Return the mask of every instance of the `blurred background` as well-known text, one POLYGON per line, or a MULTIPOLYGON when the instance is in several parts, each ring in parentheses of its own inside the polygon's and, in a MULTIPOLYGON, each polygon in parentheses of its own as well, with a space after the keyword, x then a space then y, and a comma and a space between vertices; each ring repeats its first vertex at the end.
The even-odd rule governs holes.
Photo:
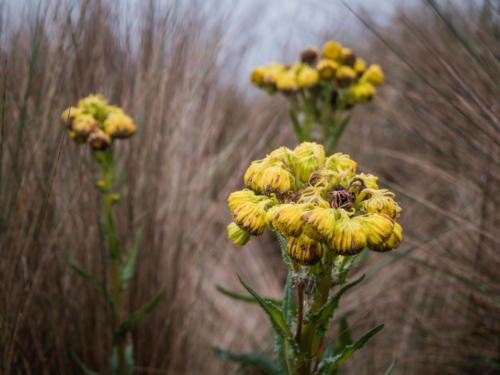
POLYGON ((337 150, 351 154, 361 170, 381 176, 382 185, 395 191, 403 210, 404 243, 396 251, 385 254, 371 253, 357 273, 366 273, 367 281, 344 299, 338 318, 347 315, 355 338, 380 322, 386 327, 340 368, 342 374, 383 374, 394 358, 398 362, 392 374, 500 374, 500 214, 500 121, 500 3, 494 0, 460 1, 429 0, 391 1, 242 0, 238 1, 155 0, 3 0, 0 11, 0 374, 64 374, 81 373, 70 353, 75 352, 90 368, 106 374, 111 343, 107 307, 102 297, 67 266, 70 261, 106 280, 98 215, 98 197, 93 186, 89 148, 71 143, 60 123, 60 112, 88 93, 101 93, 134 117, 139 127, 138 135, 119 146, 123 198, 118 209, 118 229, 124 245, 131 248, 137 228, 145 229, 136 272, 126 297, 131 312, 164 287, 168 296, 133 330, 137 374, 259 374, 255 370, 223 361, 214 355, 213 345, 239 352, 254 351, 272 354, 273 338, 267 318, 256 306, 238 303, 217 292, 216 285, 242 292, 237 273, 261 294, 279 297, 287 273, 274 237, 267 234, 238 249, 225 235, 231 216, 225 202, 230 191, 243 187, 242 177, 250 161, 261 158, 275 146, 295 146, 286 100, 278 95, 270 96, 252 87, 247 77, 252 67, 273 61, 294 62, 303 48, 335 38, 369 62, 381 64, 387 79, 371 103, 357 107, 337 150))

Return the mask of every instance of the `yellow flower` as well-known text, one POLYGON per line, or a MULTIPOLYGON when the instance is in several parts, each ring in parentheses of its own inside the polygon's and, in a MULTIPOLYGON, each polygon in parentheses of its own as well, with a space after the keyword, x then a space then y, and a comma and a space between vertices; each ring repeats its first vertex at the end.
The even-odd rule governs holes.
POLYGON ((272 166, 278 161, 284 164, 285 167, 291 170, 295 170, 296 166, 296 160, 297 158, 293 151, 286 147, 280 147, 269 154, 266 158, 272 166))
POLYGON ((66 127, 71 128, 71 125, 74 120, 78 115, 82 114, 82 110, 76 107, 69 107, 62 113, 61 118, 62 122, 66 127))
POLYGON ((295 185, 295 179, 291 172, 281 166, 276 165, 268 167, 264 170, 260 178, 255 181, 256 185, 260 191, 271 193, 271 192, 282 194, 287 192, 293 189, 295 185))
POLYGON ((249 240, 251 236, 249 236, 251 235, 239 227, 236 223, 232 222, 227 226, 228 237, 236 244, 236 245, 241 246, 245 245, 249 240))
POLYGON ((366 63, 364 59, 357 57, 355 60, 353 68, 357 75, 360 75, 364 73, 366 69, 366 63))
POLYGON ((381 244, 377 246, 371 248, 372 250, 380 252, 384 252, 389 251, 399 246, 402 240, 402 228, 398 223, 394 223, 394 228, 392 232, 386 240, 381 244))
POLYGON ((309 67, 304 67, 299 73, 297 77, 297 83, 299 87, 311 87, 317 84, 319 80, 319 75, 318 71, 314 69, 309 67))
POLYGON ((342 46, 338 43, 334 41, 328 41, 323 47, 323 57, 328 59, 337 61, 341 59, 342 55, 342 46))
POLYGON ((353 67, 355 63, 356 59, 356 57, 355 55, 350 48, 342 48, 341 53, 341 60, 343 64, 348 66, 353 67))
POLYGON ((295 237, 300 235, 302 231, 302 227, 301 214, 307 209, 308 205, 292 204, 283 204, 270 208, 267 213, 269 219, 274 229, 278 230, 283 235, 286 237, 290 236, 295 237))
POLYGON ((300 197, 297 203, 302 204, 315 205, 313 206, 320 207, 329 208, 330 206, 328 202, 324 197, 324 189, 317 187, 308 187, 301 191, 300 197))
POLYGON ((324 79, 329 79, 333 78, 338 67, 338 63, 332 60, 325 59, 321 59, 323 60, 320 60, 316 67, 318 71, 321 78, 324 79))
POLYGON ((92 116, 84 114, 79 114, 81 115, 76 116, 71 125, 71 132, 70 134, 71 138, 80 143, 85 142, 91 133, 97 130, 97 124, 95 120, 92 116))
POLYGON ((267 73, 267 68, 263 66, 260 66, 254 69, 253 69, 250 75, 251 82, 260 87, 264 86, 265 83, 264 80, 267 73))
POLYGON ((367 174, 361 173, 357 175, 354 177, 360 178, 363 182, 366 188, 374 189, 378 189, 378 185, 377 183, 378 177, 371 174, 367 174))
POLYGON ((318 144, 314 142, 303 142, 293 150, 297 157, 297 177, 303 182, 307 183, 312 172, 313 172, 322 168, 325 162, 325 154, 323 146, 318 144))
POLYGON ((100 94, 94 95, 92 94, 78 101, 78 107, 86 113, 89 114, 98 120, 102 120, 106 117, 107 111, 107 102, 104 97, 100 94))
POLYGON ((132 119, 128 116, 122 113, 110 113, 104 123, 104 129, 108 135, 109 135, 113 138, 126 138, 132 136, 136 131, 136 126, 132 119))
POLYGON ((307 265, 311 265, 316 263, 322 258, 323 252, 321 243, 310 238, 306 235, 303 234, 299 237, 292 237, 287 239, 287 243, 286 250, 290 257, 295 261, 301 264, 307 265))
POLYGON ((400 216, 401 208, 398 204, 393 198, 395 194, 385 189, 364 189, 358 196, 356 202, 366 213, 376 213, 385 214, 392 218, 396 218, 400 216))
POLYGON ((376 64, 372 64, 366 71, 362 76, 360 80, 361 82, 365 82, 370 83, 374 85, 379 85, 383 83, 384 81, 384 75, 380 66, 376 64))
POLYGON ((292 72, 285 72, 278 76, 277 77, 275 82, 278 89, 282 91, 293 91, 297 89, 297 85, 295 77, 295 74, 292 72))
POLYGON ((233 212, 233 220, 240 228, 253 235, 261 235, 264 231, 267 222, 266 217, 266 211, 269 202, 261 201, 256 203, 250 202, 245 203, 237 207, 233 212))
POLYGON ((367 234, 366 229, 361 218, 357 217, 350 218, 345 210, 340 209, 340 218, 335 222, 333 234, 328 240, 328 246, 335 252, 341 255, 354 255, 360 252, 367 244, 367 234))
POLYGON ((348 171, 348 174, 353 175, 356 173, 357 164, 354 160, 350 159, 350 155, 339 153, 334 154, 327 158, 325 165, 325 168, 336 172, 341 173, 348 171))
POLYGON ((369 248, 373 248, 382 245, 389 236, 393 231, 394 225, 394 221, 389 217, 385 215, 375 214, 366 214, 359 217, 366 231, 367 235, 367 242, 369 248))
POLYGON ((317 208, 307 211, 302 214, 301 219, 304 223, 304 233, 315 240, 327 242, 332 237, 336 221, 339 217, 339 211, 329 208, 317 208))
POLYGON ((111 140, 109 136, 103 131, 100 129, 95 129, 88 137, 87 142, 91 147, 92 149, 97 150, 104 150, 108 148, 111 144, 111 140))
POLYGON ((359 82, 349 87, 348 98, 349 104, 363 103, 373 98, 375 94, 375 87, 371 83, 365 82, 359 82))
POLYGON ((233 214, 236 209, 242 206, 247 203, 256 203, 263 199, 267 199, 269 197, 256 195, 252 190, 246 189, 234 192, 229 195, 228 200, 228 204, 230 209, 233 214))
POLYGON ((286 71, 285 67, 281 63, 273 62, 268 65, 266 73, 264 77, 264 82, 270 84, 276 84, 278 78, 282 76, 286 71))
POLYGON ((308 181, 309 185, 315 187, 319 187, 323 189, 328 190, 332 189, 340 183, 341 181, 339 173, 327 169, 318 170, 313 172, 310 176, 308 181))
POLYGON ((301 62, 306 63, 310 65, 313 65, 316 61, 319 55, 319 50, 315 47, 309 47, 307 48, 301 52, 300 57, 301 62))
POLYGON ((356 78, 357 77, 356 73, 351 67, 344 65, 338 68, 336 72, 336 77, 338 85, 342 88, 348 87, 356 78))

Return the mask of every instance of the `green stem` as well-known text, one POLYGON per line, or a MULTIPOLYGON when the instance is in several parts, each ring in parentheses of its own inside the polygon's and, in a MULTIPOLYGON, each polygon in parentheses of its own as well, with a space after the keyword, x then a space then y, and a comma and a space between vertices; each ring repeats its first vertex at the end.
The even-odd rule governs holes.
MULTIPOLYGON (((309 375, 311 370, 311 365, 319 354, 320 337, 316 335, 317 329, 317 325, 315 321, 310 321, 303 325, 302 334, 300 338, 299 344, 306 358, 304 359, 304 363, 299 369, 299 364, 297 364, 297 372, 301 375, 309 375)), ((333 254, 330 250, 326 252, 324 267, 322 272, 316 275, 316 292, 314 296, 312 305, 309 312, 313 313, 318 312, 328 299, 331 287, 333 260, 333 254)))
POLYGON ((112 188, 115 177, 114 165, 115 163, 111 149, 106 151, 96 151, 94 155, 101 168, 102 178, 99 184, 102 194, 102 221, 104 234, 107 238, 109 255, 111 262, 111 294, 115 308, 114 313, 115 344, 117 351, 118 362, 117 371, 117 375, 127 375, 127 371, 125 354, 125 336, 121 334, 117 334, 124 319, 123 293, 121 271, 121 263, 122 257, 113 217, 113 207, 118 197, 113 193, 112 188))

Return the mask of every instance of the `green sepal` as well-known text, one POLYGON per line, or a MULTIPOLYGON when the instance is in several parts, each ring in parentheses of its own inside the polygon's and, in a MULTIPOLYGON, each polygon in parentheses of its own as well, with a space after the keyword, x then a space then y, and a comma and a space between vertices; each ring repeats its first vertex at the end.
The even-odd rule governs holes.
POLYGON ((122 336, 131 329, 134 323, 141 317, 145 314, 150 312, 154 310, 157 305, 165 295, 165 290, 158 292, 154 297, 139 309, 131 314, 129 316, 126 320, 121 323, 115 335, 117 337, 122 336))
POLYGON ((366 342, 374 335, 378 332, 383 329, 384 325, 382 324, 372 329, 365 334, 353 344, 346 346, 342 353, 340 353, 334 356, 328 357, 322 360, 319 366, 320 370, 324 371, 325 367, 329 370, 327 372, 329 374, 352 355, 356 351, 363 347, 366 342))
POLYGON ((362 275, 361 277, 354 281, 345 285, 339 290, 335 294, 330 301, 325 304, 317 313, 310 313, 307 320, 318 321, 318 329, 317 333, 323 336, 326 332, 329 326, 329 322, 339 304, 340 299, 344 293, 345 293, 350 289, 358 284, 364 279, 365 275, 362 275))
MULTIPOLYGON (((240 294, 236 292, 231 291, 217 284, 216 288, 219 292, 232 299, 248 303, 256 304, 257 302, 254 297, 252 297, 240 294)), ((282 303, 280 300, 275 299, 267 297, 264 298, 264 300, 278 307, 281 307, 282 303)))
POLYGON ((394 368, 396 364, 396 360, 394 359, 389 367, 386 371, 384 375, 390 375, 390 374, 394 368))
POLYGON ((70 352, 71 356, 83 372, 86 375, 99 375, 99 373, 91 370, 84 364, 73 350, 70 350, 70 352))
MULTIPOLYGON (((125 360, 127 375, 132 375, 133 373, 134 365, 133 350, 133 346, 134 345, 130 344, 125 347, 125 360)), ((111 371, 112 375, 117 374, 118 362, 118 353, 116 345, 113 349, 113 351, 111 359, 111 371)))
POLYGON ((140 245, 142 239, 143 231, 141 227, 138 232, 135 239, 134 243, 129 255, 121 267, 121 278, 122 290, 126 289, 128 282, 133 275, 137 256, 140 245))
POLYGON ((279 366, 269 358, 264 355, 256 353, 233 353, 222 349, 215 346, 213 349, 216 355, 223 359, 241 363, 246 365, 250 365, 255 367, 261 370, 266 374, 271 375, 280 375, 281 373, 279 366))
POLYGON ((110 302, 114 310, 116 311, 116 307, 114 303, 113 299, 109 293, 104 283, 100 282, 92 275, 88 273, 79 267, 72 263, 69 263, 69 266, 80 276, 86 280, 96 289, 103 294, 108 302, 110 302))
POLYGON ((302 353, 302 352, 298 344, 295 340, 289 326, 287 325, 282 313, 280 309, 274 305, 268 302, 261 297, 238 276, 240 282, 247 290, 257 301, 269 317, 272 326, 276 333, 281 336, 291 344, 298 353, 302 353))

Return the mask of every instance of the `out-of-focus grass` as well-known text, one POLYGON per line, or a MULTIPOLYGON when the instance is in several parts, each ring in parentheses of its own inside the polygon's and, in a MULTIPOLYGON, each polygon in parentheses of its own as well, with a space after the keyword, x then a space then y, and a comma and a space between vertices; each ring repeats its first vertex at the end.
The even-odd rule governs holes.
MULTIPOLYGON (((239 305, 216 292, 215 284, 236 290, 238 272, 257 290, 276 296, 281 284, 279 252, 273 239, 266 236, 238 250, 226 238, 225 226, 231 217, 226 208, 226 194, 240 186, 247 163, 266 154, 268 143, 294 145, 283 99, 262 95, 251 99, 227 77, 236 76, 238 62, 222 60, 220 47, 225 24, 198 14, 195 0, 192 6, 172 7, 161 13, 157 2, 145 2, 132 27, 127 27, 115 9, 97 1, 81 1, 76 8, 63 1, 48 1, 45 8, 30 8, 15 28, 2 24, 0 51, 1 82, 0 203, 0 373, 74 373, 78 370, 69 352, 74 351, 90 368, 106 372, 111 339, 107 332, 106 306, 98 294, 79 279, 67 266, 70 260, 105 279, 98 221, 98 207, 87 163, 89 150, 69 142, 59 123, 60 111, 90 92, 101 92, 132 114, 139 124, 139 134, 120 149, 124 197, 119 207, 118 230, 130 247, 134 238, 133 228, 143 227, 144 232, 137 272, 127 299, 131 311, 159 287, 167 290, 166 300, 133 333, 138 373, 234 373, 238 369, 216 358, 210 348, 213 344, 238 350, 267 349, 261 339, 270 339, 265 319, 254 306, 239 305)), ((498 14, 489 2, 479 9, 457 10, 427 1, 415 9, 401 11, 385 29, 368 24, 375 32, 358 53, 383 67, 388 79, 372 104, 356 110, 339 150, 352 153, 362 169, 383 176, 383 183, 396 191, 403 207, 404 242, 399 250, 386 255, 371 254, 363 267, 372 278, 348 296, 344 309, 355 335, 379 322, 386 328, 343 369, 347 373, 383 373, 394 358, 398 358, 393 374, 498 373, 500 345, 498 255, 500 137, 498 115, 499 29, 498 14)))

